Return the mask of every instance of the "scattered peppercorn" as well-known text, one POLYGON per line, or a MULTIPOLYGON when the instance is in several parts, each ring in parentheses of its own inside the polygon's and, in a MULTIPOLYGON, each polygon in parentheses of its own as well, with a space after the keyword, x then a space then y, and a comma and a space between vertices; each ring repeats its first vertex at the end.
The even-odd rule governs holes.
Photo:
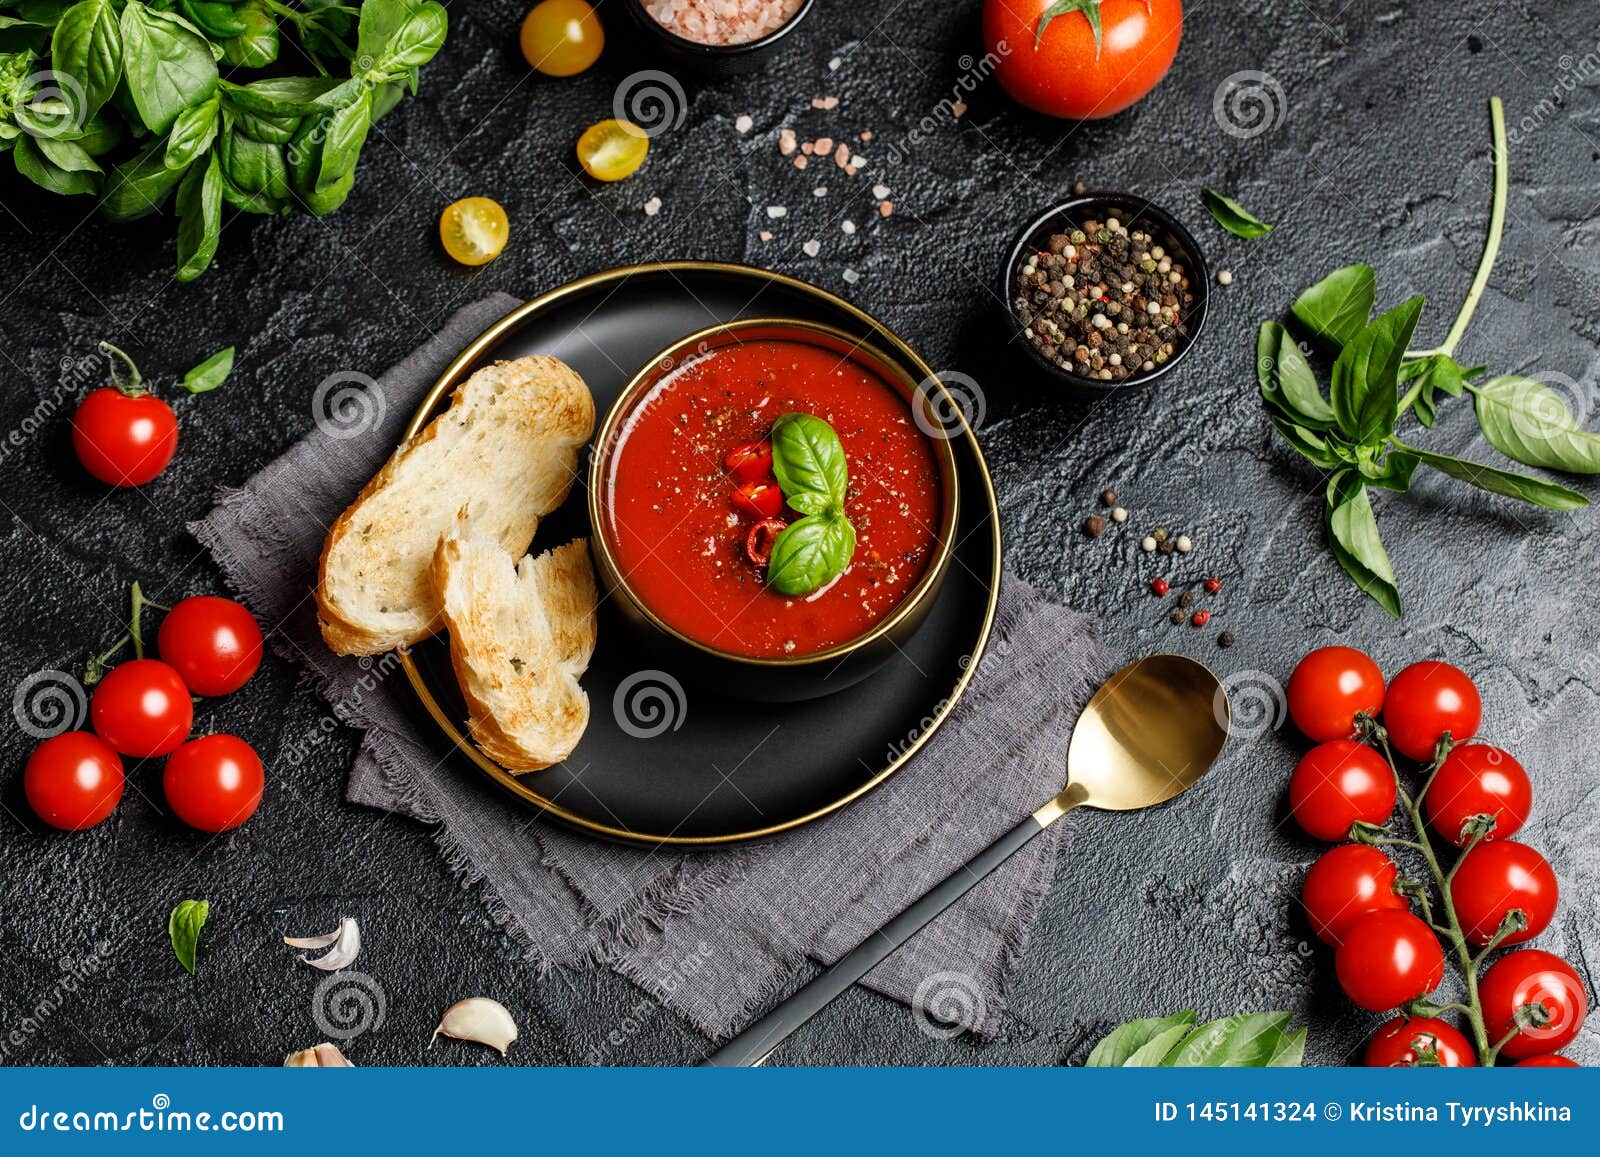
POLYGON ((1152 532, 1152 537, 1159 543, 1166 541, 1168 536, 1167 528, 1159 527, 1152 532))
POLYGON ((1112 510, 1111 514, 1112 520, 1119 524, 1125 523, 1128 517, 1128 512, 1125 508, 1118 506, 1112 510))
POLYGON ((1176 548, 1179 553, 1189 553, 1192 548, 1192 540, 1186 535, 1179 535, 1176 541, 1176 548))
POLYGON ((1115 490, 1109 487, 1101 491, 1100 498, 1102 505, 1109 506, 1115 506, 1117 501, 1117 494, 1115 490))
POLYGON ((1174 624, 1181 624, 1185 621, 1186 617, 1185 613, 1180 610, 1173 610, 1170 615, 1170 621, 1174 624))
POLYGON ((1159 541, 1158 548, 1162 554, 1172 554, 1175 549, 1175 545, 1174 541, 1170 539, 1159 541))
POLYGON ((1214 595, 1220 592, 1221 588, 1221 583, 1219 578, 1211 577, 1204 581, 1204 589, 1210 594, 1214 595))
POLYGON ((1170 583, 1164 578, 1157 577, 1151 581, 1150 587, 1156 596, 1160 597, 1164 597, 1170 592, 1170 583))
POLYGON ((1217 281, 1224 286, 1229 285, 1233 282, 1234 276, 1230 269, 1221 269, 1217 275, 1217 281))
POLYGON ((1192 605, 1195 597, 1192 591, 1185 590, 1180 596, 1178 602, 1181 607, 1187 607, 1192 605))
POLYGON ((1141 549, 1147 553, 1154 552, 1157 548, 1157 542, 1152 536, 1146 536, 1141 542, 1141 549))
POLYGON ((1090 514, 1083 523, 1083 532, 1091 538, 1096 538, 1102 535, 1106 528, 1105 519, 1098 515, 1090 514))
POLYGON ((1190 620, 1193 626, 1197 628, 1205 626, 1209 621, 1211 617, 1211 612, 1206 610, 1200 610, 1194 612, 1191 616, 1190 620))
POLYGON ((1235 645, 1236 639, 1232 632, 1224 631, 1218 637, 1218 645, 1225 648, 1235 645))

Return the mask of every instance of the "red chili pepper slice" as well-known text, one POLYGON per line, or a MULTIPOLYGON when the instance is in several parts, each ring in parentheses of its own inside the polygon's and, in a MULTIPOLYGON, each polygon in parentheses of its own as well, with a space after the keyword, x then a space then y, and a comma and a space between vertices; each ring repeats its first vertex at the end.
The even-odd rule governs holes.
POLYGON ((758 519, 773 519, 780 514, 784 505, 784 498, 780 487, 774 482, 746 482, 735 489, 731 496, 734 506, 742 512, 758 519))
POLYGON ((725 467, 736 481, 742 483, 761 481, 772 477, 773 453, 770 441, 762 440, 741 445, 730 451, 724 458, 725 467))
POLYGON ((765 567, 769 562, 773 546, 779 534, 785 529, 787 524, 779 518, 767 518, 752 526, 747 534, 744 547, 746 556, 752 564, 758 567, 765 567))

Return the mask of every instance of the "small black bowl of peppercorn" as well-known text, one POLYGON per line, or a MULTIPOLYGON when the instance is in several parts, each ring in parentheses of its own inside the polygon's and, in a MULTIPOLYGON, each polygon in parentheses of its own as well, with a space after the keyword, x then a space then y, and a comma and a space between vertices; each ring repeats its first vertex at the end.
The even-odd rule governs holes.
POLYGON ((1045 212, 1018 233, 1003 266, 1001 291, 1016 342, 1027 361, 1079 394, 1100 395, 1150 383, 1173 369, 1194 345, 1207 318, 1207 268, 1194 238, 1173 216, 1142 198, 1114 192, 1078 196, 1045 212))

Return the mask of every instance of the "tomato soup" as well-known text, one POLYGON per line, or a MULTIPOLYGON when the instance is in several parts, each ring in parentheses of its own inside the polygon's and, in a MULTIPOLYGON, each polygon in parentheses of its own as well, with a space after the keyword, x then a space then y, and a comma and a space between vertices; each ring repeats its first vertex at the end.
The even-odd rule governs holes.
MULTIPOLYGON (((849 642, 885 618, 916 588, 937 553, 943 501, 935 451, 902 394, 869 367, 834 351, 799 341, 772 339, 726 345, 687 361, 657 382, 621 423, 602 480, 603 523, 618 569, 639 600, 666 623, 695 641, 724 652, 763 658, 801 657, 849 642), (856 549, 850 565, 831 582, 803 596, 787 597, 769 589, 749 542, 762 513, 741 504, 729 455, 767 439, 775 420, 788 413, 814 414, 832 426, 844 450, 849 479, 843 510, 856 531, 856 549)), ((774 491, 775 516, 786 523, 800 517, 774 491)))

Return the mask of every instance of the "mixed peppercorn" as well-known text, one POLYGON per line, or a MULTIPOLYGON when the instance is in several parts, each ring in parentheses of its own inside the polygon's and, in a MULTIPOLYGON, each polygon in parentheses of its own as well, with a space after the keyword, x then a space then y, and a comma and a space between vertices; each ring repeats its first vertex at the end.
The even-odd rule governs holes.
POLYGON ((1104 222, 1086 220, 1081 227, 1050 236, 1045 249, 1027 257, 1018 271, 1013 307, 1033 348, 1045 359, 1070 372, 1103 381, 1123 381, 1154 370, 1175 355, 1178 344, 1189 336, 1184 320, 1193 301, 1187 271, 1179 255, 1168 252, 1146 233, 1109 216, 1104 222))

